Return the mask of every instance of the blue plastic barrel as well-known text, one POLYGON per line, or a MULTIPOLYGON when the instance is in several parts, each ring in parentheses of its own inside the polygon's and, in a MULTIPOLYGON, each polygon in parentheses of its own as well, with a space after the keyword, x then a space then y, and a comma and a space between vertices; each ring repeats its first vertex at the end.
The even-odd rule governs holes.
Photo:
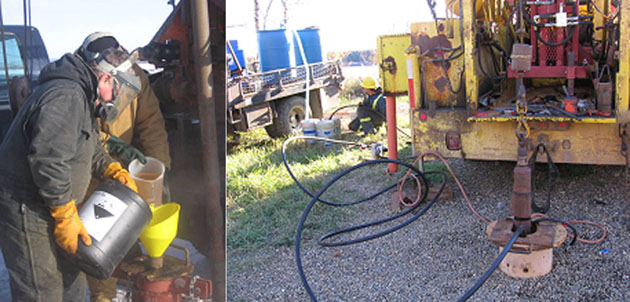
MULTIPOLYGON (((238 41, 236 40, 229 40, 231 46, 236 56, 236 58, 242 69, 246 69, 246 62, 243 50, 238 48, 238 41)), ((234 61, 230 61, 229 68, 230 72, 237 69, 237 65, 234 61)), ((231 56, 231 53, 228 46, 226 44, 226 53, 231 56)))
POLYGON ((291 68, 291 48, 286 29, 280 29, 278 30, 266 30, 257 32, 261 71, 264 72, 280 69, 291 68))
MULTIPOLYGON (((306 58, 308 64, 322 62, 322 51, 319 33, 319 28, 305 28, 307 29, 297 30, 297 35, 300 37, 305 54, 306 58)), ((302 65, 304 64, 302 58, 298 42, 297 41, 295 35, 293 35, 294 53, 296 62, 296 66, 302 65)))

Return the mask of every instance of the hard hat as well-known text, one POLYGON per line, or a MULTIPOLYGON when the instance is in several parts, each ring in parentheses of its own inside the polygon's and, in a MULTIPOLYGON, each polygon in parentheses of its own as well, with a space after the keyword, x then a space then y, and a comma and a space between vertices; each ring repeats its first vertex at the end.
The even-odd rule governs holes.
POLYGON ((360 85, 361 87, 369 89, 376 89, 376 84, 375 80, 371 77, 366 77, 360 85))
POLYGON ((86 37, 76 53, 84 59, 88 63, 98 58, 99 54, 103 51, 109 48, 118 49, 120 48, 120 44, 118 42, 112 34, 108 32, 94 32, 86 37))

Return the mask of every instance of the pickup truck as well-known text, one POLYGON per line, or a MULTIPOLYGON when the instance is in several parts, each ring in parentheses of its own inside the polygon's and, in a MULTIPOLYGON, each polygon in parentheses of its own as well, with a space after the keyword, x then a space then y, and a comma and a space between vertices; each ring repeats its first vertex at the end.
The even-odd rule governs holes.
POLYGON ((5 64, 2 47, 0 47, 0 143, 3 139, 5 134, 10 126, 12 117, 9 96, 9 81, 7 81, 7 71, 10 79, 19 78, 25 78, 30 87, 35 86, 41 69, 50 62, 46 48, 39 32, 36 27, 19 25, 4 25, 4 41, 0 36, 0 42, 4 42, 4 49, 6 49, 6 64, 5 64))
POLYGON ((322 118, 325 111, 337 105, 340 88, 343 77, 341 72, 340 61, 330 61, 298 66, 285 69, 274 70, 262 73, 240 75, 227 80, 227 118, 228 134, 236 131, 243 132, 257 128, 264 127, 269 136, 275 138, 298 132, 300 128, 300 122, 306 117, 306 101, 307 81, 306 72, 309 71, 309 105, 311 111, 309 115, 312 118, 322 118))

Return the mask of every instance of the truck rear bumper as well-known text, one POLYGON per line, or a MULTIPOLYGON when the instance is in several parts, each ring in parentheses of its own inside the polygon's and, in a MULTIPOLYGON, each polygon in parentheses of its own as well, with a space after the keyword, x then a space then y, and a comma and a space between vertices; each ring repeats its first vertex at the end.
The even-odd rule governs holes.
MULTIPOLYGON (((426 151, 437 151, 446 157, 482 160, 494 160, 515 161, 518 142, 515 134, 516 124, 516 119, 482 119, 470 118, 466 109, 454 110, 450 109, 427 110, 419 109, 414 111, 412 115, 414 154, 420 154, 426 151), (447 139, 451 139, 451 147, 453 141, 458 139, 461 146, 460 150, 450 150, 447 146, 447 139)), ((528 120, 531 130, 529 138, 529 150, 533 150, 539 143, 545 144, 551 154, 553 162, 561 163, 611 165, 625 165, 626 161, 621 152, 621 140, 618 126, 613 118, 602 119, 598 118, 586 119, 580 121, 564 118, 550 118, 546 119, 528 120)), ((545 157, 539 157, 539 161, 545 161, 545 157)))

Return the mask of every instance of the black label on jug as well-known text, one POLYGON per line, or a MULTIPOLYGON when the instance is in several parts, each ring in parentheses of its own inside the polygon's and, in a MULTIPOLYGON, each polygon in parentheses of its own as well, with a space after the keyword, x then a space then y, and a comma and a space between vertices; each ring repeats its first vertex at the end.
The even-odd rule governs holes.
POLYGON ((102 191, 95 191, 86 202, 79 212, 79 217, 89 234, 97 241, 102 241, 105 236, 121 216, 123 212, 127 209, 128 205, 113 195, 102 191))

